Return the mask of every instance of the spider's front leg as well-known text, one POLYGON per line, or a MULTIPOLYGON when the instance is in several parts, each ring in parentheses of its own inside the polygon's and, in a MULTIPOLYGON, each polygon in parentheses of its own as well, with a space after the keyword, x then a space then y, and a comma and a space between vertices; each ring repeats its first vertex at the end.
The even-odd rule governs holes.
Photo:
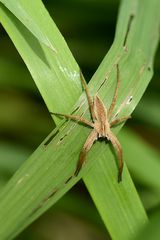
POLYGON ((114 109, 115 107, 118 96, 119 89, 120 85, 120 75, 119 66, 117 63, 116 67, 117 71, 117 82, 114 94, 111 105, 108 111, 108 119, 110 120, 114 109))
POLYGON ((96 118, 94 108, 94 100, 92 96, 90 94, 88 86, 85 80, 81 71, 80 72, 80 78, 84 89, 87 97, 89 107, 91 115, 93 122, 96 118))

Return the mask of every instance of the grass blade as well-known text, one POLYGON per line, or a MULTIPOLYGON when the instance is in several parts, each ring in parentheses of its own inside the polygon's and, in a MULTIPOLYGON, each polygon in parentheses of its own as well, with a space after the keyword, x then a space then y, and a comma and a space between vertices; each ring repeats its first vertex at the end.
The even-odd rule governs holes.
MULTIPOLYGON (((113 239, 126 239, 135 234, 138 230, 147 220, 145 213, 126 168, 124 170, 123 182, 118 186, 116 177, 117 169, 113 155, 110 150, 110 148, 103 143, 98 142, 87 156, 88 160, 86 165, 82 170, 78 178, 67 181, 74 171, 80 150, 90 130, 74 123, 69 122, 63 125, 53 133, 55 138, 46 144, 48 137, 17 172, 3 190, 0 201, 1 221, 0 235, 2 239, 13 237, 54 203, 79 180, 80 177, 85 176, 85 181, 103 219, 113 239), (122 228, 122 223, 126 227, 122 228)), ((113 95, 116 79, 115 65, 119 60, 121 76, 121 92, 116 107, 116 112, 120 111, 119 115, 127 115, 131 113, 140 99, 152 75, 152 66, 153 58, 158 39, 158 1, 154 0, 155 7, 148 1, 146 1, 146 12, 142 11, 142 3, 135 1, 134 5, 127 1, 123 1, 120 13, 115 42, 90 83, 90 89, 92 93, 95 93, 104 80, 107 74, 109 78, 108 84, 103 84, 99 94, 108 107, 113 95), (124 43, 129 20, 134 9, 136 15, 133 26, 124 43), (142 39, 138 39, 140 31, 146 21, 146 25, 141 36, 142 39), (152 39, 152 48, 148 49, 152 39), (131 95, 133 100, 129 102, 131 95), (152 32, 155 37, 154 42, 152 32), (148 40, 143 43, 143 39, 148 40)), ((46 102, 49 109, 53 109, 53 103, 55 111, 63 111, 66 103, 64 99, 72 88, 71 83, 63 95, 63 100, 59 101, 61 98, 61 88, 69 78, 62 78, 62 84, 54 91, 54 102, 51 96, 53 95, 53 89, 50 84, 45 83, 50 82, 51 78, 44 74, 46 69, 46 64, 42 64, 38 70, 43 73, 43 79, 40 75, 35 66, 35 73, 33 70, 33 61, 30 65, 31 58, 28 53, 23 53, 21 47, 30 45, 31 37, 24 27, 5 9, 1 9, 1 16, 3 24, 21 53, 35 80, 46 102), (27 45, 24 39, 27 39, 27 45)), ((86 100, 83 105, 82 102, 85 98, 84 93, 77 104, 80 107, 78 113, 86 113, 88 108, 86 100)), ((74 84, 78 89, 73 98, 78 97, 80 82, 74 84)), ((55 71, 60 80, 63 75, 61 70, 58 73, 58 66, 55 71)), ((51 55, 54 60, 53 54, 48 51, 46 56, 51 58, 51 55)), ((72 99, 72 94, 70 98, 68 109, 72 107, 71 103, 72 99)), ((116 133, 120 130, 120 126, 114 129, 116 133)), ((39 54, 36 60, 40 63, 39 54)), ((70 53, 71 62, 74 62, 70 53)), ((47 51, 44 47, 40 46, 43 50, 47 51)))
MULTIPOLYGON (((1 4, 0 5, 0 15, 2 24, 4 25, 6 29, 9 28, 8 34, 9 34, 16 46, 19 52, 26 64, 50 112, 51 111, 63 111, 61 112, 69 111, 75 102, 78 98, 82 90, 79 80, 79 68, 67 46, 63 38, 57 29, 55 24, 51 21, 51 27, 50 32, 52 31, 53 36, 52 37, 54 43, 58 45, 59 50, 57 54, 53 54, 51 50, 36 39, 33 35, 16 17, 1 4), (55 90, 53 95, 53 89, 55 90), (63 92, 63 98, 61 97, 63 92), (68 58, 70 60, 68 63, 68 58)), ((46 21, 50 22, 50 18, 46 16, 46 21)), ((40 20, 39 26, 44 25, 40 20)), ((56 117, 55 121, 60 121, 56 117)), ((41 31, 44 31, 44 28, 42 27, 41 31)), ((35 10, 32 14, 34 15, 35 10)), ((41 18, 41 15, 38 16, 41 18)), ((33 3, 34 6, 34 0, 33 3)))
MULTIPOLYGON (((14 14, 25 26, 28 30, 32 32, 32 33, 40 42, 44 44, 56 53, 57 52, 56 48, 56 44, 52 40, 55 33, 58 37, 58 29, 53 27, 53 25, 48 13, 45 9, 41 1, 37 0, 33 0, 32 4, 28 4, 28 0, 15 1, 17 0, 0 0, 0 2, 14 14), (34 10, 38 9, 38 11, 34 10), (46 21, 47 18, 47 23, 46 21)), ((60 40, 63 41, 62 37, 60 40)))
MULTIPOLYGON (((121 80, 125 82, 121 91, 121 95, 126 96, 122 99, 127 99, 127 95, 125 95, 125 91, 128 95, 128 99, 133 99, 127 108, 131 108, 133 110, 146 88, 152 76, 152 68, 154 53, 157 45, 158 37, 158 24, 156 27, 155 23, 160 21, 158 13, 155 8, 160 7, 158 1, 151 2, 149 1, 136 1, 132 2, 126 1, 122 1, 121 10, 119 14, 119 20, 117 26, 116 36, 114 45, 118 46, 123 44, 127 52, 125 62, 124 76, 121 76, 121 80), (139 65, 139 70, 135 67, 139 65), (143 7, 145 3, 145 12, 143 7)), ((128 195, 128 189, 131 189, 131 183, 125 179, 126 173, 124 174, 124 178, 126 189, 117 189, 113 184, 113 178, 112 181, 112 185, 108 179, 110 176, 107 170, 112 163, 113 159, 114 158, 107 156, 103 158, 100 155, 88 174, 84 176, 84 180, 89 191, 113 239, 129 239, 144 225, 145 219, 145 215, 144 211, 140 205, 139 201, 135 194, 131 191, 128 195), (137 206, 139 210, 136 210, 137 206), (113 207, 115 211, 112 211, 113 207)), ((120 108, 123 116, 130 114, 130 110, 125 111, 122 104, 120 108)), ((109 59, 109 54, 105 57, 109 59)), ((113 55, 113 49, 111 49, 113 55)))

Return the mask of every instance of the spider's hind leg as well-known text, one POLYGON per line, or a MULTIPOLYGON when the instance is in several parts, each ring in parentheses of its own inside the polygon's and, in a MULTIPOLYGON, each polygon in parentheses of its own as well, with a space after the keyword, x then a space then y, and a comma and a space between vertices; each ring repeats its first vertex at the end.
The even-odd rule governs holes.
POLYGON ((84 164, 86 157, 86 156, 88 152, 91 148, 94 142, 95 141, 96 141, 98 137, 97 136, 97 132, 94 130, 93 130, 88 137, 80 153, 79 161, 78 161, 76 170, 75 171, 74 175, 77 176, 82 167, 83 163, 84 164))
POLYGON ((117 156, 119 163, 118 178, 118 182, 121 182, 122 180, 123 163, 122 150, 121 146, 117 138, 113 134, 110 136, 110 140, 117 154, 117 156))

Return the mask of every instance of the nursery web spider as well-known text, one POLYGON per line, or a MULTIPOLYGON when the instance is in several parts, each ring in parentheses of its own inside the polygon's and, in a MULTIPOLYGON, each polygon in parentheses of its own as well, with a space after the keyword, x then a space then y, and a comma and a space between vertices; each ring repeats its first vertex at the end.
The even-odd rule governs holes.
POLYGON ((64 117, 81 123, 91 127, 93 129, 87 138, 87 139, 80 153, 79 160, 74 175, 77 176, 85 160, 87 152, 90 150, 94 142, 100 138, 102 138, 106 139, 111 142, 116 152, 119 163, 118 180, 119 183, 122 179, 123 162, 122 153, 122 149, 120 143, 115 135, 111 132, 111 127, 124 121, 131 117, 129 116, 128 116, 112 120, 112 116, 115 105, 117 100, 119 87, 120 83, 119 70, 119 66, 117 63, 116 67, 117 71, 117 82, 114 94, 111 105, 110 104, 109 110, 107 110, 99 96, 97 94, 93 97, 91 97, 87 84, 84 78, 83 77, 82 73, 80 73, 82 84, 86 93, 92 121, 89 121, 80 116, 76 115, 71 115, 51 112, 51 115, 52 114, 64 117))

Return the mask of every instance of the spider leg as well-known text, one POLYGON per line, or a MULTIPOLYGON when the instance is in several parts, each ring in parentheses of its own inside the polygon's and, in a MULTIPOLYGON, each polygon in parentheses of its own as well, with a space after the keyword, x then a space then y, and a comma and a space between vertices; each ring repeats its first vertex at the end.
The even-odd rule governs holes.
POLYGON ((95 120, 96 118, 94 110, 94 105, 93 98, 90 94, 87 83, 86 82, 81 71, 80 72, 80 78, 84 89, 86 93, 87 98, 89 107, 91 114, 92 120, 95 120))
POLYGON ((118 64, 116 65, 117 71, 117 83, 114 94, 111 105, 108 111, 108 119, 112 118, 111 117, 116 103, 118 95, 118 91, 120 86, 120 78, 119 69, 119 65, 118 64))
POLYGON ((126 120, 131 118, 131 116, 127 116, 125 117, 119 118, 112 121, 110 124, 111 127, 120 123, 126 121, 126 120))
POLYGON ((119 163, 118 179, 118 182, 122 181, 122 177, 123 165, 122 150, 120 143, 116 137, 117 136, 114 136, 113 134, 109 136, 109 138, 117 154, 118 159, 119 163))
POLYGON ((77 115, 73 115, 65 114, 58 113, 50 112, 51 114, 64 117, 68 119, 72 119, 71 120, 79 122, 84 124, 93 128, 94 127, 92 122, 89 121, 85 119, 84 118, 77 115))
POLYGON ((79 172, 80 171, 82 166, 85 161, 86 157, 86 155, 91 148, 94 142, 95 141, 96 141, 98 137, 97 135, 97 131, 93 130, 88 137, 80 153, 79 161, 78 161, 76 169, 74 175, 77 176, 79 172))

